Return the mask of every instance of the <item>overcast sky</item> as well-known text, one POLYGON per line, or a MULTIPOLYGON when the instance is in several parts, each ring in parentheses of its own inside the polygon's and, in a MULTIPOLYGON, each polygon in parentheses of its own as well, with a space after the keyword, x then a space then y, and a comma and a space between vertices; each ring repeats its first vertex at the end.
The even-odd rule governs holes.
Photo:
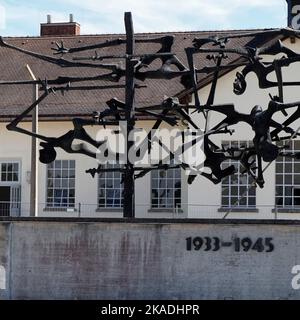
POLYGON ((156 0, 46 0, 0 0, 0 35, 7 36, 39 36, 39 24, 46 21, 46 15, 51 13, 53 22, 67 21, 70 13, 74 13, 74 21, 81 23, 81 34, 118 33, 124 33, 123 16, 124 10, 133 12, 134 26, 135 32, 182 31, 189 31, 231 29, 285 27, 287 23, 286 0, 156 0))

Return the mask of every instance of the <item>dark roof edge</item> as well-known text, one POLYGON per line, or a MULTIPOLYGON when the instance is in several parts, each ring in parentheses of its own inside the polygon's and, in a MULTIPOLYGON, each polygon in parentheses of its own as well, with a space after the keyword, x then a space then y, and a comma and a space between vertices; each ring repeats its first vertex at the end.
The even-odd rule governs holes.
MULTIPOLYGON (((243 33, 265 31, 273 30, 277 28, 266 28, 264 29, 242 29, 232 30, 214 30, 192 31, 177 31, 155 32, 151 32, 147 33, 143 32, 139 33, 135 33, 135 36, 147 36, 152 35, 175 34, 196 34, 203 33, 214 34, 243 33)), ((53 37, 54 38, 70 38, 93 37, 102 37, 106 38, 109 36, 125 36, 125 33, 111 33, 103 34, 105 33, 101 34, 89 34, 71 35, 67 35, 49 36, 45 37, 49 40, 49 38, 53 37)), ((46 38, 43 36, 3 36, 4 39, 14 40, 23 39, 29 40, 32 39, 36 40, 39 39, 43 40, 46 38)))

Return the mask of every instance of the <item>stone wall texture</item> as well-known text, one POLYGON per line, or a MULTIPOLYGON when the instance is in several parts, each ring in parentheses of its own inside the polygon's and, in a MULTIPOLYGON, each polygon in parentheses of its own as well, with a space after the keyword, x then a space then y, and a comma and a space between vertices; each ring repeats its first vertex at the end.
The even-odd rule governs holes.
MULTIPOLYGON (((95 221, 59 221, 42 219, 35 221, 27 220, 0 221, 0 299, 190 299, 300 299, 300 291, 293 289, 292 280, 296 275, 292 273, 293 266, 300 265, 300 224, 231 222, 221 223, 195 221, 191 223, 182 221, 172 222, 155 221, 125 222, 111 220, 95 221), (237 238, 243 239, 248 238, 254 243, 249 251, 245 251, 242 245, 239 252, 234 244, 237 238), (198 252, 193 245, 191 251, 187 250, 187 239, 201 237, 204 243, 198 252), (252 248, 259 237, 263 242, 263 247, 252 248), (271 253, 270 248, 266 243, 266 238, 272 238, 271 242, 275 247, 271 253), (216 242, 217 237, 220 241, 219 250, 216 242), (211 240, 211 250, 206 243, 211 240)), ((247 240, 243 244, 247 246, 247 240)))

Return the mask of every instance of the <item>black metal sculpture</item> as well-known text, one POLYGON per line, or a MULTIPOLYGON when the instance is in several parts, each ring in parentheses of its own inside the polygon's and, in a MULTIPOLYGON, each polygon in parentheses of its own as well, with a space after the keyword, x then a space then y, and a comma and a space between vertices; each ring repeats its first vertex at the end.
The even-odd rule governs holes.
MULTIPOLYGON (((55 44, 54 55, 61 55, 60 58, 33 52, 9 44, 0 39, 0 46, 18 51, 22 53, 65 68, 73 67, 78 68, 83 67, 109 71, 96 76, 82 77, 63 77, 59 76, 55 79, 32 81, 1 81, 0 85, 38 83, 43 95, 7 126, 7 129, 41 139, 40 161, 48 164, 56 159, 56 148, 60 148, 69 153, 77 153, 97 159, 97 152, 91 150, 89 146, 97 149, 106 144, 105 140, 97 141, 88 134, 84 127, 89 126, 117 126, 121 120, 127 123, 126 132, 128 151, 134 143, 128 139, 130 132, 134 129, 138 114, 157 120, 151 129, 156 130, 164 123, 170 126, 177 126, 183 124, 194 129, 199 129, 192 112, 202 113, 206 122, 205 129, 202 135, 205 159, 203 163, 204 170, 192 166, 187 163, 173 164, 156 164, 146 168, 134 164, 129 161, 128 152, 125 155, 125 164, 116 168, 106 168, 101 165, 86 171, 94 177, 99 172, 121 171, 124 185, 124 217, 134 217, 134 181, 153 170, 181 168, 190 171, 187 183, 192 183, 198 173, 216 184, 236 172, 233 165, 224 168, 223 164, 227 160, 239 161, 247 174, 251 175, 256 184, 262 188, 264 184, 262 161, 272 163, 279 155, 300 159, 299 153, 285 152, 286 146, 278 147, 275 143, 280 140, 287 141, 298 137, 298 131, 289 126, 300 118, 300 102, 284 103, 284 95, 283 88, 287 86, 299 86, 300 82, 284 82, 282 78, 282 69, 300 61, 300 54, 286 48, 278 38, 270 45, 259 47, 252 46, 238 47, 230 47, 231 39, 254 36, 266 36, 270 37, 287 36, 299 37, 299 33, 289 28, 250 33, 245 33, 194 39, 193 46, 185 49, 188 65, 184 65, 172 51, 174 37, 170 36, 148 39, 135 39, 131 14, 127 12, 125 16, 126 37, 92 45, 67 49, 63 42, 55 44), (106 88, 125 88, 125 101, 113 98, 106 102, 107 108, 103 111, 94 113, 89 119, 73 118, 74 129, 59 137, 48 137, 31 132, 18 126, 40 102, 56 91, 66 92, 74 90, 100 90, 106 88), (248 113, 237 112, 233 104, 218 105, 214 103, 218 80, 221 73, 233 70, 238 67, 244 68, 236 76, 233 86, 234 94, 241 95, 247 90, 247 76, 251 71, 256 75, 261 89, 278 87, 278 96, 271 97, 268 107, 265 111, 259 106, 251 107, 248 113), (173 97, 166 98, 161 104, 147 107, 139 106, 134 104, 135 91, 146 87, 138 81, 147 83, 147 79, 162 79, 167 80, 176 79, 194 96, 195 105, 181 104, 177 98, 173 97), (246 148, 228 148, 214 144, 210 138, 216 134, 233 134, 233 127, 238 123, 246 123, 254 130, 253 146, 246 148), (63 58, 62 55, 117 46, 125 44, 126 50, 122 55, 102 55, 97 52, 92 56, 84 57, 74 57, 72 61, 63 58), (201 103, 198 90, 198 74, 211 75, 211 88, 206 103, 201 103), (154 43, 162 45, 155 53, 139 54, 135 52, 135 43, 154 43), (194 66, 199 54, 207 54, 206 59, 214 64, 198 69, 194 66), (224 115, 225 119, 210 129, 209 117, 216 112, 224 115), (272 116, 280 111, 288 118, 281 124, 275 121, 272 116), (231 53, 240 57, 232 64, 223 64, 231 53), (80 84, 89 81, 105 81, 108 85, 101 86, 80 84), (101 63, 106 59, 126 61, 124 63, 101 63), (266 55, 274 58, 272 62, 264 62, 261 57, 266 55), (267 78, 274 71, 278 81, 271 81, 267 78), (150 69, 153 62, 161 62, 161 67, 150 69), (297 108, 292 115, 288 116, 286 109, 297 108), (83 141, 75 146, 74 139, 83 141), (123 77, 126 84, 118 84, 123 77), (279 136, 283 131, 289 136, 279 136), (274 59, 278 54, 285 56, 274 59), (80 83, 75 88, 72 83, 80 83)), ((146 152, 151 152, 151 138, 149 134, 142 143, 147 145, 146 152)), ((199 142, 199 137, 188 144, 192 147, 199 142)), ((170 151, 170 160, 175 159, 175 154, 170 151)), ((166 147, 160 142, 161 147, 166 147)))

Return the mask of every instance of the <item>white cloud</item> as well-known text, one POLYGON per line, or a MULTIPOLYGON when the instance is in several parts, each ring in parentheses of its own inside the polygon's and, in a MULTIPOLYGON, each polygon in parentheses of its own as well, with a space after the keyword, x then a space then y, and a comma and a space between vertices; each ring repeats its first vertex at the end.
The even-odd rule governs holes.
MULTIPOLYGON (((274 24, 278 23, 280 14, 286 15, 285 8, 286 5, 284 0, 270 0, 266 1, 256 0, 189 0, 185 1, 181 0, 83 0, 59 0, 60 6, 57 6, 58 1, 39 3, 39 9, 33 4, 37 2, 29 0, 25 2, 18 0, 11 2, 0 0, 3 4, 6 10, 7 30, 15 35, 24 35, 25 30, 35 30, 38 34, 39 27, 39 23, 46 20, 46 14, 53 14, 53 21, 66 21, 68 13, 75 13, 75 20, 81 23, 81 29, 83 34, 107 33, 123 33, 124 29, 123 16, 125 11, 131 11, 133 15, 135 32, 155 32, 201 30, 215 28, 215 29, 236 28, 235 21, 240 14, 254 8, 266 11, 266 19, 272 19, 272 16, 268 15, 270 8, 278 10, 279 14, 273 17, 274 24)), ((254 17, 249 16, 244 25, 250 26, 254 17)))
MULTIPOLYGON (((61 0, 66 4, 99 14, 99 21, 94 21, 94 25, 98 26, 99 30, 105 30, 109 33, 116 29, 119 33, 123 28, 122 21, 123 11, 132 11, 134 18, 135 29, 139 32, 190 30, 194 30, 200 27, 203 29, 206 24, 210 24, 218 25, 220 29, 232 25, 232 19, 242 11, 249 9, 256 8, 268 12, 268 8, 278 7, 278 10, 284 10, 285 4, 283 0, 270 0, 266 1, 256 0, 226 0, 217 0, 213 1, 209 0, 190 0, 186 1, 178 0, 147 0, 143 1, 139 0, 104 0, 97 1, 91 0, 86 0, 83 2, 76 0, 61 0), (104 18, 105 25, 102 23, 101 18, 104 18)), ((88 27, 84 27, 83 31, 88 31, 88 27)), ((250 22, 252 17, 249 17, 250 22)))
POLYGON ((39 35, 39 26, 41 22, 46 22, 46 15, 50 14, 54 16, 56 21, 66 21, 66 15, 58 11, 45 9, 41 10, 30 5, 30 3, 24 4, 23 2, 17 5, 13 4, 8 4, 2 1, 3 5, 2 6, 5 11, 5 20, 6 22, 2 29, 5 31, 9 29, 9 35, 12 36, 35 35, 39 35), (28 33, 24 34, 28 29, 32 33, 28 34, 28 33))

